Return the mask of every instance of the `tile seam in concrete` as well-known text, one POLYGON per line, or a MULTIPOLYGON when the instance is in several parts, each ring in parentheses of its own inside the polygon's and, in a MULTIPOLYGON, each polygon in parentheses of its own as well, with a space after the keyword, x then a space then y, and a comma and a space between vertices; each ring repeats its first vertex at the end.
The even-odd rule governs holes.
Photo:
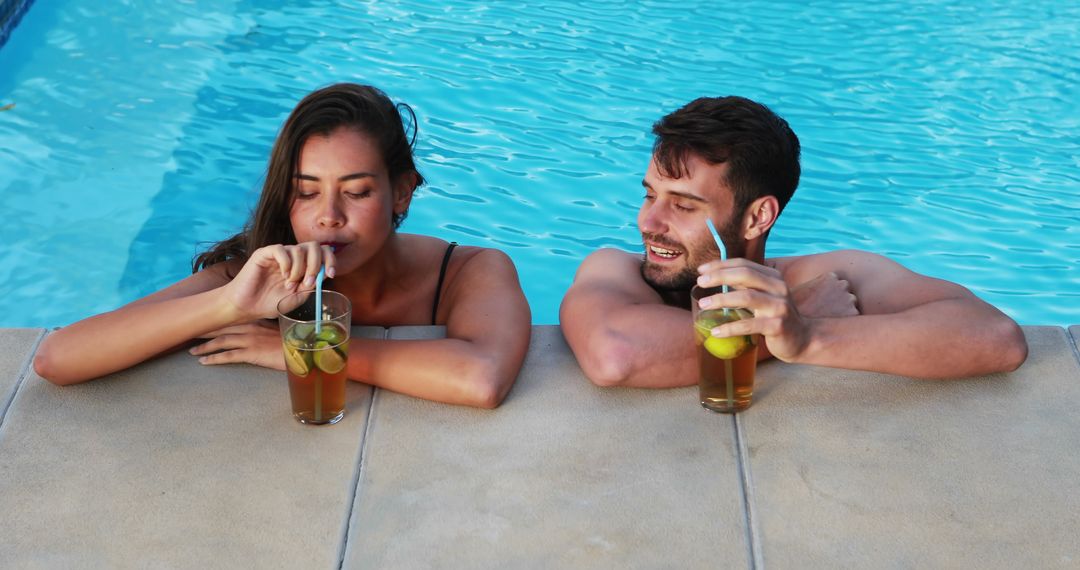
POLYGON ((745 517, 750 554, 749 560, 751 570, 763 570, 764 568, 760 536, 757 526, 756 504, 745 430, 738 414, 732 414, 732 418, 736 443, 737 464, 745 517))
POLYGON ((366 450, 368 443, 376 399, 381 391, 378 387, 372 385, 372 392, 369 404, 360 447, 360 453, 349 496, 349 507, 345 519, 339 553, 338 570, 342 569, 348 549, 348 539, 351 529, 353 516, 356 509, 356 500, 360 490, 360 484, 363 474, 365 460, 367 456, 366 450))
POLYGON ((1076 338, 1072 334, 1069 327, 1064 327, 1065 333, 1069 340, 1068 343, 1078 364, 1080 364, 1080 349, 1078 349, 1078 343, 1076 338))
MULTIPOLYGON (((360 446, 360 452, 350 494, 348 511, 345 518, 337 568, 338 570, 342 569, 348 550, 348 539, 351 529, 353 516, 356 509, 356 501, 360 491, 360 483, 362 479, 365 460, 367 455, 366 450, 368 444, 371 426, 373 422, 375 403, 381 391, 379 387, 372 385, 372 389, 360 446)), ((389 329, 384 327, 382 340, 386 340, 389 335, 389 329)))
POLYGON ((34 356, 41 342, 49 331, 47 329, 41 331, 34 343, 32 348, 18 372, 18 377, 12 390, 0 410, 0 428, 2 428, 7 413, 30 370, 34 356))

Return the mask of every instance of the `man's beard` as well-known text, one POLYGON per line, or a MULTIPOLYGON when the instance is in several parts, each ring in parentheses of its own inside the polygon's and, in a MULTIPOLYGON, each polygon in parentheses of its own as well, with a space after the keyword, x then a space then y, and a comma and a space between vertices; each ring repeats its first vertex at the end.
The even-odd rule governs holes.
MULTIPOLYGON (((698 249, 699 255, 693 255, 691 251, 680 244, 672 242, 653 234, 643 234, 643 237, 659 245, 682 249, 687 260, 686 266, 673 275, 663 275, 657 266, 649 261, 647 252, 640 269, 643 280, 655 290, 661 293, 672 292, 688 293, 697 282, 698 274, 697 267, 707 262, 721 258, 719 248, 710 240, 706 245, 704 250, 698 249)), ((738 216, 732 216, 728 223, 718 231, 725 245, 729 258, 745 257, 745 243, 738 236, 738 216)))

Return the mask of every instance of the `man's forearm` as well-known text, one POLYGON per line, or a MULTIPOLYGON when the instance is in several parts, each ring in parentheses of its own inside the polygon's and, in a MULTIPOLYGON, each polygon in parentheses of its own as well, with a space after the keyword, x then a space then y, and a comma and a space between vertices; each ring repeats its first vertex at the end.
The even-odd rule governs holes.
POLYGON ((948 299, 918 306, 899 313, 836 318, 811 319, 812 327, 811 342, 795 362, 831 367, 864 370, 921 378, 934 379, 965 377, 1014 370, 1026 359, 1027 346, 1021 330, 1012 320, 980 301, 964 299, 948 299))
POLYGON ((597 385, 660 388, 689 386, 697 383, 696 357, 689 311, 666 306, 641 304, 624 306, 608 314, 602 326, 584 338, 568 339, 586 375, 597 385))

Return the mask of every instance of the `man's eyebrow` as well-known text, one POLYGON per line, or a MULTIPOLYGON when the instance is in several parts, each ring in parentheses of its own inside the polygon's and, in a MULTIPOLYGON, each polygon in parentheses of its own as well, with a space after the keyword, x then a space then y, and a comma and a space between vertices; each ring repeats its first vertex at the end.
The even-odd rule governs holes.
MULTIPOLYGON (((666 193, 670 194, 699 203, 707 203, 707 200, 701 197, 696 195, 683 192, 673 191, 669 191, 666 193)), ((647 182, 649 181, 642 179, 642 186, 650 190, 653 190, 652 186, 647 182)))
MULTIPOLYGON (((338 181, 341 182, 371 177, 372 178, 376 177, 375 173, 365 172, 357 172, 355 173, 351 173, 338 178, 338 181)), ((320 181, 319 177, 309 174, 299 173, 295 176, 298 180, 315 181, 320 181)))

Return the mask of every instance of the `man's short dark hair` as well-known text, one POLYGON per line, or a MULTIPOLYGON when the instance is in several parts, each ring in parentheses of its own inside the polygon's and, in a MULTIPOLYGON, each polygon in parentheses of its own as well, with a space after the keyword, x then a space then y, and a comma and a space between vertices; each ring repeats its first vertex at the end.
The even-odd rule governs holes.
POLYGON ((652 153, 661 174, 671 178, 681 178, 686 172, 686 159, 693 154, 712 164, 728 164, 726 182, 734 192, 736 213, 741 213, 753 200, 766 195, 776 196, 781 212, 795 191, 800 177, 800 142, 786 121, 763 105, 742 97, 730 96, 718 98, 700 97, 653 124, 653 132, 656 136, 652 153))

